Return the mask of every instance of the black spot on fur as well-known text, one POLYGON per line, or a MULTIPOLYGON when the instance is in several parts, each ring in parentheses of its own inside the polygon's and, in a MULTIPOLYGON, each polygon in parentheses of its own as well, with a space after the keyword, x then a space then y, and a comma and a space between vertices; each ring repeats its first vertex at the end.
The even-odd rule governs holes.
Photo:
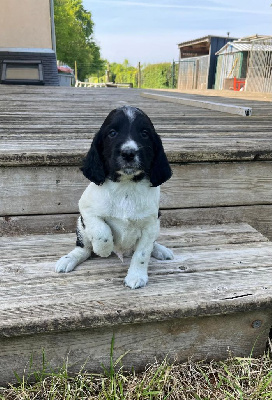
POLYGON ((84 219, 83 218, 81 214, 80 217, 81 223, 83 228, 85 229, 84 219))
POLYGON ((147 175, 143 172, 137 175, 133 176, 133 182, 138 182, 145 178, 146 176, 147 175))
POLYGON ((79 230, 80 229, 76 229, 76 234, 77 238, 76 242, 76 246, 83 248, 84 248, 83 239, 81 234, 79 230))

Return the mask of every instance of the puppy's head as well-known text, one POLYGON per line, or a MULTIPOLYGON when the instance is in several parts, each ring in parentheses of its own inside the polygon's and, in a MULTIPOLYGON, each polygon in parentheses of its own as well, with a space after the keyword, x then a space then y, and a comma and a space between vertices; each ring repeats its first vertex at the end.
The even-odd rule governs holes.
POLYGON ((82 172, 88 179, 98 185, 103 184, 106 178, 116 181, 121 180, 124 176, 129 179, 136 181, 146 178, 150 180, 152 186, 158 186, 170 178, 172 173, 162 145, 161 139, 155 131, 154 127, 150 119, 144 112, 137 108, 128 106, 124 106, 110 112, 93 140, 91 147, 83 163, 82 172))

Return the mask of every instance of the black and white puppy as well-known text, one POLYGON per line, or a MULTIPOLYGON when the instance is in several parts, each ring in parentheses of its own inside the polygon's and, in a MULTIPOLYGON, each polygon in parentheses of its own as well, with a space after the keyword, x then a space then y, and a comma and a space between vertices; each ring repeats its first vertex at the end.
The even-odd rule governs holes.
POLYGON ((125 106, 111 111, 94 138, 89 151, 81 169, 83 173, 91 182, 79 200, 79 207, 80 215, 77 226, 77 240, 75 249, 58 261, 56 265, 56 272, 70 272, 79 264, 89 258, 92 252, 102 257, 107 257, 113 252, 122 259, 123 255, 132 251, 133 255, 124 284, 133 289, 145 286, 148 281, 148 264, 151 255, 159 260, 173 259, 173 252, 156 242, 159 232, 159 213, 160 185, 169 179, 172 173, 162 145, 161 140, 148 116, 141 109, 125 106))

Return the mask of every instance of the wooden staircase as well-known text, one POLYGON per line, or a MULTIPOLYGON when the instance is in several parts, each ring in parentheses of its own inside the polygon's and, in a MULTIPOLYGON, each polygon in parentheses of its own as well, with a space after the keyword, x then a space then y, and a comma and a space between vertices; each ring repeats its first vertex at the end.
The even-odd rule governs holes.
MULTIPOLYGON (((93 133, 102 122, 107 110, 125 102, 142 107, 148 114, 156 112, 160 117, 163 112, 172 116, 180 110, 188 118, 210 118, 210 112, 144 100, 134 91, 118 89, 80 89, 3 87, 0 133, 5 140, 0 146, 0 186, 1 190, 0 223, 0 384, 15 381, 14 371, 20 376, 29 372, 30 364, 33 370, 42 368, 43 353, 52 368, 59 368, 67 361, 71 372, 78 372, 82 366, 91 371, 101 371, 101 364, 109 365, 111 338, 115 336, 114 359, 122 355, 125 368, 141 369, 148 363, 168 357, 172 361, 183 361, 189 359, 223 359, 230 355, 241 356, 259 355, 264 351, 272 323, 272 244, 265 235, 271 237, 270 217, 271 203, 271 161, 268 155, 270 138, 260 133, 260 141, 257 146, 261 161, 254 160, 253 145, 250 138, 242 138, 246 150, 238 157, 237 148, 228 147, 226 137, 224 152, 220 147, 223 142, 219 137, 218 153, 213 152, 217 144, 212 136, 202 153, 203 137, 187 137, 189 161, 185 161, 184 139, 178 137, 180 115, 176 116, 172 137, 157 121, 158 129, 163 136, 166 150, 174 171, 173 178, 162 187, 162 227, 160 242, 174 250, 175 258, 171 261, 150 260, 148 287, 133 291, 122 285, 130 261, 127 257, 123 263, 116 257, 89 259, 70 274, 56 274, 53 269, 57 259, 68 252, 74 245, 78 198, 88 183, 78 169, 81 158, 87 150, 93 133), (70 114, 66 103, 60 108, 67 96, 81 115, 70 114), (82 123, 82 115, 88 108, 91 117, 82 123), (266 144, 266 154, 259 149, 266 144)), ((223 114, 222 119, 228 121, 225 134, 240 120, 223 114)), ((257 116, 250 126, 253 131, 260 122, 257 116)), ((220 119, 218 113, 214 112, 213 117, 220 119)))
POLYGON ((0 374, 2 383, 12 380, 14 372, 28 371, 30 360, 34 363, 32 368, 40 369, 43 351, 52 368, 61 367, 67 358, 71 371, 78 372, 83 364, 90 371, 100 371, 102 363, 108 366, 111 338, 115 335, 114 357, 126 354, 122 361, 125 367, 141 369, 148 363, 168 357, 172 361, 183 361, 191 357, 195 359, 223 359, 229 355, 246 356, 259 354, 264 351, 272 320, 271 302, 272 298, 272 243, 247 224, 231 224, 227 225, 186 227, 162 229, 161 242, 173 249, 176 258, 172 261, 160 261, 153 259, 150 264, 148 287, 137 290, 130 290, 122 284, 129 264, 128 258, 123 263, 115 256, 105 259, 97 257, 86 261, 73 272, 68 274, 55 274, 54 263, 73 246, 75 239, 74 234, 52 235, 39 235, 1 238, 1 277, 0 322, 1 350, 0 374))

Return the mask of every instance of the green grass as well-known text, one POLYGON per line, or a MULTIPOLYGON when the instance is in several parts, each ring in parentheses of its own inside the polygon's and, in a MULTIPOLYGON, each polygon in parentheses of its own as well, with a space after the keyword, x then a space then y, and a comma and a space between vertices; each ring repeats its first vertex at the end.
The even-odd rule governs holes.
POLYGON ((69 376, 66 364, 58 371, 52 371, 48 373, 48 365, 43 354, 43 365, 41 371, 29 372, 22 378, 17 377, 18 381, 17 385, 10 385, 6 388, 0 388, 0 400, 6 400, 81 400, 126 400, 189 400, 193 399, 200 400, 265 400, 272 399, 272 361, 268 353, 258 358, 233 358, 220 362, 196 362, 190 361, 179 364, 172 364, 165 361, 147 366, 144 372, 125 371, 121 365, 122 357, 114 362, 113 353, 114 337, 111 346, 109 369, 102 365, 103 373, 99 374, 85 373, 83 369, 73 376, 69 376))

